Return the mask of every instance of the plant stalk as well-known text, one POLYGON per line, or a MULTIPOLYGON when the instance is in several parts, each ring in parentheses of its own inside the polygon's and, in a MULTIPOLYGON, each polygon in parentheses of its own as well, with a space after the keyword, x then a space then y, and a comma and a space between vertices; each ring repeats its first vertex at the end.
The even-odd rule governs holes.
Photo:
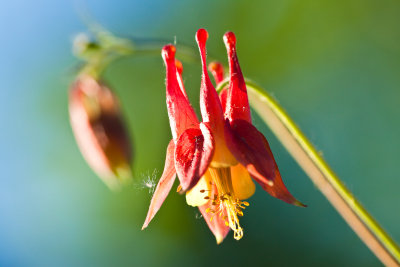
MULTIPOLYGON (((249 101, 252 107, 269 127, 279 140, 322 193, 334 207, 354 231, 385 266, 400 266, 400 250, 398 246, 357 200, 346 187, 336 174, 332 170, 322 157, 289 116, 277 102, 259 86, 249 80, 245 80, 248 90, 249 101)), ((227 86, 228 82, 224 81, 217 86, 219 90, 227 86)))

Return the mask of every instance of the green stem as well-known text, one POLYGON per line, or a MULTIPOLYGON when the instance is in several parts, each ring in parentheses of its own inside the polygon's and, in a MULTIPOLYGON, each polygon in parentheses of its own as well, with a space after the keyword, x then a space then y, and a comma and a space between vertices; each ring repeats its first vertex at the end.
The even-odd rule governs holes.
MULTIPOLYGON (((349 225, 378 258, 387 266, 400 266, 400 250, 397 245, 367 211, 363 207, 351 193, 339 178, 332 170, 322 157, 289 116, 277 102, 259 86, 250 81, 246 80, 246 84, 248 89, 249 101, 252 107, 261 117, 300 166, 323 194, 337 210, 349 225)), ((217 87, 218 91, 227 86, 228 82, 224 81, 217 87)))
MULTIPOLYGON (((74 41, 73 48, 76 56, 86 62, 81 70, 81 73, 89 74, 96 78, 99 78, 108 65, 116 60, 130 56, 145 55, 160 55, 162 47, 165 45, 165 42, 155 41, 140 42, 126 38, 122 38, 115 36, 110 32, 95 23, 91 23, 90 28, 95 40, 91 40, 90 36, 83 33, 77 35, 74 41)), ((178 55, 182 60, 192 62, 197 59, 193 48, 185 45, 178 45, 178 55)))
MULTIPOLYGON (((99 46, 96 47, 97 51, 91 53, 87 51, 85 55, 80 57, 86 61, 85 65, 83 67, 80 72, 83 73, 89 74, 95 78, 99 78, 104 70, 113 62, 117 61, 119 59, 126 58, 131 56, 148 55, 160 55, 161 53, 162 45, 154 45, 154 43, 149 44, 133 45, 124 48, 122 47, 115 47, 111 46, 106 48, 99 46)), ((178 46, 180 49, 179 53, 179 57, 183 60, 189 62, 194 62, 195 60, 193 49, 185 46, 178 46)))

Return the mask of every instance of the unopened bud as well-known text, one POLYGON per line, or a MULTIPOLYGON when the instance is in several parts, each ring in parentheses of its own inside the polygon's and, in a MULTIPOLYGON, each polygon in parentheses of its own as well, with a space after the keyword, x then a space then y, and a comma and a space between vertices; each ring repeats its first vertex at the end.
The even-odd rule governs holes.
POLYGON ((95 41, 90 39, 88 35, 84 33, 79 33, 81 34, 76 35, 73 40, 73 51, 74 55, 82 59, 88 60, 93 57, 93 55, 98 53, 101 49, 100 44, 95 41))
POLYGON ((69 109, 71 126, 80 150, 89 165, 106 184, 111 189, 119 189, 123 183, 130 181, 131 177, 131 171, 132 149, 130 139, 125 125, 122 116, 117 98, 109 88, 91 76, 87 75, 80 75, 71 88, 69 94, 69 109))

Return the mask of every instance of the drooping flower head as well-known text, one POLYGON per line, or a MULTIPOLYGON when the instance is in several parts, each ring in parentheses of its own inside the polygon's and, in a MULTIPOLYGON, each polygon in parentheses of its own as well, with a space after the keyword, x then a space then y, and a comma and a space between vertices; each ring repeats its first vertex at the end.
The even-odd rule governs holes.
POLYGON ((131 172, 130 165, 132 158, 132 146, 122 116, 117 97, 107 86, 90 75, 85 74, 81 74, 74 83, 69 92, 69 109, 71 126, 80 150, 89 165, 110 189, 117 189, 131 178, 131 172))
MULTIPOLYGON (((162 50, 162 55, 166 68, 166 85, 167 107, 173 139, 168 146, 164 171, 153 196, 143 230, 147 226, 164 201, 170 190, 177 174, 180 182, 180 191, 186 192, 186 200, 189 205, 198 207, 218 242, 221 243, 231 228, 234 232, 234 236, 238 241, 243 235, 243 229, 239 222, 239 217, 243 215, 243 210, 250 204, 245 200, 255 193, 255 185, 252 178, 256 181, 271 195, 288 203, 300 206, 304 206, 292 196, 284 185, 268 143, 264 136, 252 125, 250 109, 245 81, 240 68, 236 51, 236 36, 231 32, 226 33, 223 38, 228 52, 230 74, 229 87, 218 94, 208 75, 206 59, 206 42, 208 38, 207 30, 201 29, 196 32, 196 39, 200 53, 202 65, 202 75, 200 89, 200 102, 202 122, 199 122, 186 94, 182 80, 182 64, 175 60, 175 48, 172 44, 165 46, 162 50)), ((209 68, 217 83, 223 80, 223 66, 218 63, 211 63, 209 68)))

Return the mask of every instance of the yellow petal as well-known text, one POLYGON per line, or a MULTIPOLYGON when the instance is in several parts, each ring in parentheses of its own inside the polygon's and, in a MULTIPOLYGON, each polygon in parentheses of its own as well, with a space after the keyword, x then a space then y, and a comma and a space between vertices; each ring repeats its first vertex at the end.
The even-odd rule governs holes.
POLYGON ((190 190, 186 193, 186 201, 188 205, 196 207, 201 206, 205 204, 209 201, 207 197, 211 196, 210 195, 211 189, 210 177, 208 171, 201 178, 197 184, 190 190))
POLYGON ((255 185, 250 176, 246 168, 241 164, 237 164, 236 166, 232 166, 231 169, 231 174, 233 189, 236 197, 240 199, 241 200, 246 199, 250 197, 254 194, 255 190, 255 185))
POLYGON ((238 163, 236 159, 230 151, 226 145, 224 136, 218 135, 214 132, 214 136, 215 148, 213 158, 211 163, 210 164, 211 167, 218 168, 229 167, 237 164, 238 163))

